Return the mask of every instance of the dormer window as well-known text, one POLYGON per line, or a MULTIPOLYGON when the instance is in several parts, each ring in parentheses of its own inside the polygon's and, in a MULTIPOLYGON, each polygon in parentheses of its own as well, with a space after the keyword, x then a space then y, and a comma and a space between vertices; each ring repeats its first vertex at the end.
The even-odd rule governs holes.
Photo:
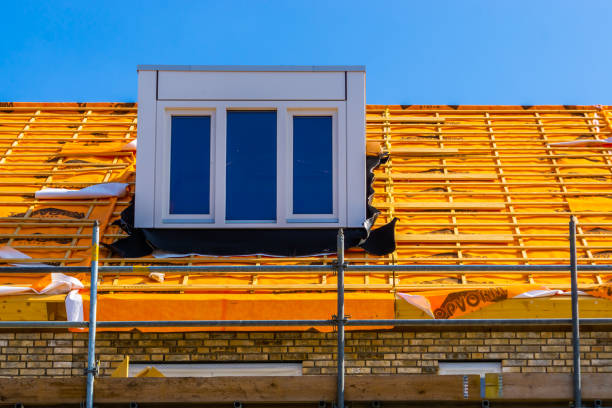
POLYGON ((365 73, 362 67, 160 67, 140 66, 139 71, 139 144, 137 172, 135 226, 147 228, 319 228, 362 227, 365 220, 365 73))

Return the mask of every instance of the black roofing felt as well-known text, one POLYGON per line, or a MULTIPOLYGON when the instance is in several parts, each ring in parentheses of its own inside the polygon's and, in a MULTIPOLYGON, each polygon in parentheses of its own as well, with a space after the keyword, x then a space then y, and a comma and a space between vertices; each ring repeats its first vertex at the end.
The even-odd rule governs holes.
MULTIPOLYGON (((112 244, 106 246, 121 257, 140 257, 149 255, 156 249, 182 254, 194 253, 203 255, 226 256, 251 255, 258 254, 290 257, 316 255, 336 252, 337 230, 328 228, 309 229, 134 229, 134 203, 121 213, 121 219, 116 222, 130 237, 120 239, 112 244)), ((370 230, 380 212, 370 204, 374 193, 372 185, 374 178, 373 170, 388 159, 385 155, 367 157, 366 173, 367 193, 367 219, 363 228, 344 228, 345 248, 360 247, 374 255, 387 255, 396 249, 394 229, 397 218, 375 230, 370 230)))

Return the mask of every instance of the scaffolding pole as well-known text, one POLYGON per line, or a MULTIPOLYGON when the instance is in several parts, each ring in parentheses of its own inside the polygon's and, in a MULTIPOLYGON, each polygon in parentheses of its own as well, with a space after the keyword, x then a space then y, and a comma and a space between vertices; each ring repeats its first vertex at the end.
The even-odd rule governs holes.
POLYGON ((336 317, 337 331, 337 408, 344 408, 345 378, 345 330, 344 326, 345 322, 344 297, 344 271, 345 267, 344 260, 344 237, 343 230, 339 228, 337 238, 337 260, 336 264, 337 272, 337 313, 336 317))
POLYGON ((578 275, 576 243, 576 218, 571 215, 569 224, 570 246, 570 262, 571 282, 572 334, 573 368, 573 382, 574 404, 575 408, 582 408, 581 374, 580 349, 579 320, 578 289, 578 283, 577 279, 578 275))
POLYGON ((90 284, 90 294, 88 342, 88 363, 86 371, 87 375, 86 408, 93 408, 94 386, 94 381, 97 374, 97 369, 95 352, 96 336, 96 332, 97 292, 98 270, 99 248, 99 225, 97 220, 93 225, 92 240, 91 269, 90 284))

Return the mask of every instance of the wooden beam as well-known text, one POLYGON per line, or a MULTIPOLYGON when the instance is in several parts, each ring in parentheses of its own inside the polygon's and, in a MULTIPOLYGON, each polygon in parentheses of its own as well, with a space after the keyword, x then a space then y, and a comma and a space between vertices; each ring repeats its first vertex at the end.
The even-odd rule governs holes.
POLYGON ((435 156, 455 156, 459 154, 459 149, 455 148, 412 148, 394 148, 391 153, 392 154, 397 156, 412 157, 435 156))
POLYGON ((13 302, 5 298, 10 298, 10 296, 4 296, 0 301, 0 321, 31 321, 33 320, 44 321, 48 319, 47 307, 45 303, 39 302, 13 302))
MULTIPOLYGON (((116 106, 112 103, 95 103, 97 104, 88 103, 84 106, 80 106, 75 103, 34 103, 30 105, 26 102, 28 106, 21 105, 18 101, 19 105, 12 104, 11 106, 2 108, 4 109, 14 111, 29 111, 33 110, 52 111, 81 111, 85 109, 95 111, 120 111, 127 112, 131 111, 136 112, 138 106, 116 106)), ((121 115, 122 118, 125 115, 121 114, 114 114, 113 116, 121 115)), ((62 112, 58 117, 64 116, 62 112)), ((12 116, 12 113, 6 116, 12 116)))
MULTIPOLYGON (((210 377, 120 378, 102 377, 95 380, 95 403, 193 403, 205 401, 209 403, 231 403, 235 401, 257 403, 276 403, 332 401, 336 399, 336 376, 299 376, 295 377, 210 377)), ((376 400, 393 401, 465 401, 463 376, 413 375, 396 375, 392 376, 346 376, 346 399, 352 401, 372 401, 376 400)), ((0 378, 0 401, 4 403, 43 404, 57 404, 78 403, 85 398, 85 381, 83 377, 66 378, 0 378)), ((468 379, 468 400, 478 400, 480 396, 480 378, 472 374, 468 379)))
POLYGON ((410 117, 397 116, 390 118, 382 118, 370 117, 366 119, 368 124, 372 123, 381 122, 403 122, 400 124, 409 123, 418 123, 416 124, 425 123, 444 123, 446 119, 441 117, 410 117))
MULTIPOLYGON (((442 134, 455 136, 462 135, 468 135, 476 137, 480 135, 486 135, 488 132, 478 131, 458 131, 454 130, 450 133, 448 130, 434 131, 429 130, 395 131, 391 130, 390 135, 412 135, 421 136, 442 134)), ((612 132, 606 131, 595 132, 589 131, 548 131, 548 135, 565 135, 563 136, 580 135, 609 134, 612 132)), ((495 133, 500 135, 516 137, 516 132, 508 131, 496 131, 495 133)), ((533 135, 538 135, 538 132, 526 131, 521 131, 520 136, 533 135)), ((371 132, 367 132, 366 135, 376 135, 382 133, 379 131, 373 131, 371 132)), ((478 127, 490 126, 491 125, 482 124, 478 127)), ((511 139, 511 141, 516 142, 516 139, 511 139)), ((468 126, 473 128, 473 125, 468 126)), ((462 140, 457 142, 463 142, 462 140)))
MULTIPOLYGON (((244 377, 180 378, 119 378, 103 377, 96 379, 95 403, 201 403, 231 403, 235 401, 254 403, 289 403, 331 401, 335 400, 336 376, 302 376, 298 377, 244 377)), ((418 374, 414 375, 366 376, 346 376, 346 400, 358 402, 380 401, 401 402, 415 401, 444 402, 477 401, 481 400, 479 376, 471 375, 467 377, 467 398, 465 398, 463 376, 449 376, 418 374)), ((572 400, 571 374, 543 373, 501 373, 501 382, 489 377, 485 398, 498 401, 520 401, 524 402, 567 401, 572 400)), ((85 399, 85 377, 69 377, 65 378, 0 378, 0 402, 8 404, 21 403, 26 405, 49 404, 77 404, 85 399)), ((612 373, 583 373, 583 399, 588 400, 612 398, 612 373)))
POLYGON ((0 297, 0 321, 43 321, 56 319, 61 320, 61 316, 65 316, 65 295, 42 295, 26 294, 24 295, 16 295, 0 297))
MULTIPOLYGON (((406 173, 394 172, 391 177, 395 180, 495 180, 498 176, 493 173, 453 173, 449 174, 437 173, 406 173)), ((385 179, 387 176, 376 174, 376 179, 385 179)))
POLYGON ((434 242, 514 242, 514 237, 510 234, 500 234, 496 235, 490 234, 401 234, 397 236, 397 241, 402 242, 421 242, 425 243, 434 242))
MULTIPOLYGON (((515 401, 567 401, 573 399, 572 382, 572 375, 563 373, 506 373, 502 375, 502 382, 501 395, 490 390, 486 397, 494 400, 515 401)), ((612 398, 612 387, 610 387, 612 376, 608 374, 582 373, 582 389, 583 399, 589 400, 598 399, 604 400, 612 398)))
POLYGON ((469 375, 465 385, 463 376, 455 375, 444 376, 436 375, 415 374, 411 375, 369 376, 346 376, 345 400, 350 401, 453 401, 480 400, 480 378, 476 375, 469 375), (467 398, 463 393, 467 389, 467 398))
POLYGON ((449 210, 453 209, 458 210, 488 210, 492 211, 497 210, 504 210, 506 206, 503 202, 496 203, 494 202, 401 202, 392 204, 387 202, 376 202, 375 205, 378 208, 387 208, 394 207, 395 209, 410 210, 449 210))
MULTIPOLYGON (((191 284, 186 285, 180 284, 151 283, 149 284, 102 284, 98 285, 98 292, 157 292, 218 291, 325 291, 336 290, 337 284, 322 284, 318 283, 304 284, 288 284, 284 283, 272 284, 191 284)), ((376 290, 387 291, 391 289, 391 285, 387 284, 345 284, 347 290, 357 291, 376 290)), ((89 288, 89 284, 85 284, 85 288, 89 288)))

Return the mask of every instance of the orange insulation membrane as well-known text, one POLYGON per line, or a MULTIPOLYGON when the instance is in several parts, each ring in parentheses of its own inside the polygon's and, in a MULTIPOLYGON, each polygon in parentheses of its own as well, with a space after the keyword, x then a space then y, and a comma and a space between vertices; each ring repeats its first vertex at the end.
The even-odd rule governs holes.
MULTIPOLYGON (((354 265, 431 264, 464 265, 484 264, 569 264, 568 222, 571 214, 577 217, 577 247, 580 266, 612 263, 612 148, 601 146, 550 146, 554 143, 578 140, 602 140, 612 136, 610 106, 509 106, 367 105, 366 120, 368 151, 390 153, 389 161, 375 170, 373 205, 381 210, 374 229, 397 217, 397 251, 379 258, 356 248, 346 251, 346 261, 354 265)), ((134 195, 136 153, 122 148, 137 137, 137 105, 129 103, 1 103, 0 108, 0 245, 9 246, 31 257, 33 262, 70 266, 89 265, 91 258, 91 222, 100 221, 101 243, 112 243, 126 234, 113 224, 134 195), (129 182, 127 197, 77 200, 35 200, 34 192, 47 187, 78 189, 102 182, 129 182)), ((328 319, 335 311, 335 277, 333 273, 197 275, 166 274, 162 283, 152 279, 144 267, 138 275, 101 275, 99 317, 104 320, 173 319, 328 319)), ((477 273, 467 270, 459 272, 346 274, 347 313, 365 318, 392 317, 397 306, 395 294, 443 290, 460 291, 540 285, 555 289, 569 289, 569 273, 563 270, 556 273, 477 273)), ((313 265, 333 263, 334 255, 297 258, 264 257, 196 257, 161 259, 152 258, 118 259, 102 246, 100 250, 100 265, 313 265)), ((612 282, 612 273, 579 273, 581 290, 592 290, 612 282)), ((41 276, 0 273, 0 285, 32 286, 41 276)))
MULTIPOLYGON (((97 317, 98 321, 165 320, 292 320, 329 319, 336 311, 336 293, 314 294, 256 294, 247 296, 226 294, 131 294, 109 294, 99 295, 97 317)), ((345 312, 356 319, 394 319, 393 294, 380 294, 352 293, 345 296, 345 312)), ((136 327, 141 331, 248 331, 278 331, 315 330, 323 332, 333 331, 331 326, 318 327, 250 327, 160 328, 136 327)), ((83 294, 85 317, 89 312, 89 296, 83 294)), ((132 329, 99 329, 110 331, 127 331, 132 329)), ((365 328, 348 326, 347 330, 357 330, 365 328)))

